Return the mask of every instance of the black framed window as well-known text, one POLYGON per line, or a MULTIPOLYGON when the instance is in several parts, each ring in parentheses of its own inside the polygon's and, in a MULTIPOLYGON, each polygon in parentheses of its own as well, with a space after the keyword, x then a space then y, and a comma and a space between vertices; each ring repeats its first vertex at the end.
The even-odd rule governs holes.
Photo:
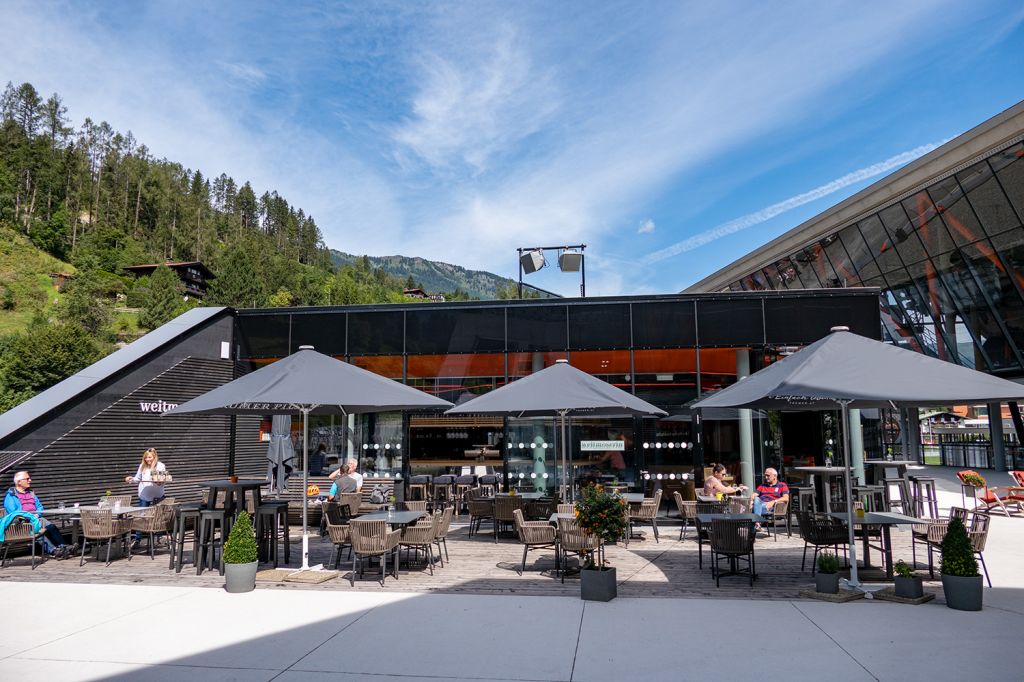
POLYGON ((242 357, 261 358, 273 357, 281 358, 290 354, 288 342, 290 333, 290 315, 286 314, 250 316, 239 315, 236 320, 242 340, 242 357))
MULTIPOLYGON (((969 201, 987 234, 994 235, 1021 224, 1017 214, 986 162, 981 162, 956 175, 964 187, 969 201)), ((972 241, 985 235, 977 234, 972 241)))
POLYGON ((504 351, 505 313, 503 308, 484 308, 432 309, 428 308, 423 310, 411 310, 406 313, 406 352, 412 354, 478 353, 499 352, 504 351))
POLYGON ((568 307, 569 331, 569 349, 580 350, 625 349, 630 348, 630 312, 628 304, 595 304, 593 305, 576 305, 568 307))
POLYGON ((565 305, 538 306, 534 305, 524 305, 522 306, 510 306, 507 310, 507 348, 509 352, 537 351, 563 351, 568 349, 567 328, 567 310, 565 305))
POLYGON ((302 313, 292 315, 291 352, 295 352, 301 345, 312 345, 317 351, 328 355, 337 356, 345 355, 346 349, 346 314, 339 313, 302 313))
POLYGON ((634 347, 642 349, 692 347, 696 345, 696 322, 694 301, 667 301, 666 302, 632 303, 633 335, 634 347))
POLYGON ((814 256, 806 250, 802 250, 790 255, 790 259, 796 270, 799 278, 805 288, 821 288, 823 285, 815 273, 814 262, 814 256))
POLYGON ((995 172, 1002 188, 1017 211, 1018 221, 1024 221, 1024 144, 1018 144, 992 156, 988 160, 995 172))
POLYGON ((918 234, 917 229, 911 222, 901 205, 897 204, 880 211, 878 215, 888 234, 889 242, 895 249, 901 261, 905 264, 915 263, 925 259, 926 255, 918 234))
POLYGON ((859 222, 858 225, 868 248, 872 253, 881 272, 886 273, 898 268, 902 268, 903 264, 897 253, 894 245, 878 216, 872 215, 859 222))
POLYGON ((698 339, 701 346, 738 346, 763 343, 764 335, 761 299, 744 300, 740 299, 726 300, 699 300, 697 304, 698 339))
POLYGON ((365 356, 380 355, 402 355, 404 343, 403 311, 388 312, 358 312, 348 313, 348 354, 353 355, 365 356))
POLYGON ((866 282, 877 277, 880 272, 873 255, 857 225, 853 224, 839 232, 840 240, 850 258, 850 262, 861 280, 867 286, 866 282))
POLYGON ((861 279, 838 233, 836 233, 822 241, 828 257, 839 279, 839 286, 844 287, 856 286, 861 284, 861 279))

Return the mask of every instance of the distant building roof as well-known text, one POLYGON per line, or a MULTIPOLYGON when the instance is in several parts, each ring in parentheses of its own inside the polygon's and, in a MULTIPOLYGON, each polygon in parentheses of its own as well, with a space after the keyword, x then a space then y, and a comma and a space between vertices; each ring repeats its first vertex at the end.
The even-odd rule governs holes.
POLYGON ((197 261, 191 261, 189 262, 170 262, 150 264, 143 264, 123 267, 123 269, 129 271, 144 274, 161 266, 166 266, 175 269, 190 267, 200 270, 202 275, 207 279, 213 279, 217 277, 201 262, 197 261))
POLYGON ((427 293, 423 289, 417 288, 408 288, 403 290, 403 294, 407 297, 416 298, 428 298, 427 293))

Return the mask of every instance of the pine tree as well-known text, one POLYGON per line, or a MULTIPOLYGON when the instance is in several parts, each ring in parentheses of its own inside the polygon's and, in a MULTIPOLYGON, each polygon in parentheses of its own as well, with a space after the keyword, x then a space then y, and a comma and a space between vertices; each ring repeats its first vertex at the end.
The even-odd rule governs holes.
POLYGON ((77 372, 101 358, 106 353, 91 334, 76 323, 43 324, 34 325, 24 334, 18 335, 6 343, 0 364, 0 413, 77 372))
POLYGON ((157 268, 149 278, 146 284, 146 296, 139 317, 139 325, 149 329, 153 329, 173 319, 178 313, 181 306, 183 291, 183 287, 177 274, 170 267, 162 266, 157 268))
POLYGON ((265 276, 260 275, 261 269, 256 251, 259 247, 256 239, 239 241, 231 245, 219 261, 217 269, 217 278, 213 280, 208 301, 213 304, 231 306, 237 308, 253 307, 264 304, 266 296, 265 276))

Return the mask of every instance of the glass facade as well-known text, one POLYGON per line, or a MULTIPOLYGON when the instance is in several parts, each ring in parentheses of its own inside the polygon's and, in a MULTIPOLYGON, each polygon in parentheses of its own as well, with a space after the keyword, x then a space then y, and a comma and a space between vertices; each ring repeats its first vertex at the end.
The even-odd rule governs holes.
POLYGON ((799 288, 875 286, 881 288, 880 305, 883 339, 935 357, 1001 375, 1024 376, 1024 163, 1024 143, 1015 143, 942 179, 921 188, 758 271, 740 276, 727 287, 731 292, 799 288))
MULTIPOLYGON (((602 478, 633 484, 693 472, 707 460, 739 466, 739 431, 735 414, 705 422, 707 452, 701 452, 687 405, 703 392, 722 388, 736 382, 737 353, 749 353, 752 372, 776 357, 773 348, 807 344, 826 334, 831 326, 842 323, 867 336, 879 339, 876 291, 784 292, 711 295, 495 302, 238 311, 238 360, 260 367, 309 344, 340 359, 458 404, 565 359, 577 368, 663 408, 671 416, 664 420, 627 417, 570 419, 567 429, 571 480, 602 478)), ((543 491, 556 489, 561 477, 560 429, 555 418, 502 418, 487 415, 451 417, 436 413, 357 415, 338 419, 317 418, 310 446, 326 445, 325 467, 354 456, 363 474, 391 477, 424 474, 495 474, 507 486, 543 491)), ((788 267, 799 267, 802 277, 837 278, 826 256, 839 240, 803 252, 788 267)), ((755 420, 755 442, 772 441, 764 417, 755 420)), ((779 272, 759 273, 758 282, 781 281, 779 272)), ((758 459, 767 451, 758 444, 758 459)))

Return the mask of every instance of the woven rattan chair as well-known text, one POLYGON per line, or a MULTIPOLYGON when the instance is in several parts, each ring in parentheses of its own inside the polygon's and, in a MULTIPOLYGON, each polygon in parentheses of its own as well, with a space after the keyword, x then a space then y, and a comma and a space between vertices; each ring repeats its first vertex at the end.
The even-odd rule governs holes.
POLYGON ((562 514, 571 514, 575 513, 575 505, 571 503, 561 503, 556 506, 557 513, 562 514))
POLYGON ((393 574, 398 580, 398 562, 397 551, 401 535, 401 530, 389 530, 389 524, 384 520, 366 520, 354 519, 350 525, 351 545, 353 554, 351 583, 353 587, 358 563, 358 571, 362 576, 362 564, 363 558, 380 557, 381 563, 381 585, 383 586, 388 572, 387 567, 387 560, 390 555, 393 559, 393 574))
POLYGON ((728 513, 735 514, 744 514, 751 513, 753 499, 749 497, 734 496, 727 500, 728 506, 728 513))
POLYGON ((663 490, 657 489, 653 498, 644 498, 643 502, 637 507, 627 506, 627 526, 625 534, 625 542, 627 547, 632 533, 632 526, 635 521, 645 521, 651 524, 656 542, 660 542, 657 524, 657 515, 660 508, 663 490))
POLYGON ((681 521, 681 525, 679 539, 683 541, 686 532, 691 525, 696 527, 696 501, 691 501, 683 500, 682 495, 679 491, 674 491, 673 495, 678 509, 681 521))
POLYGON ((789 501, 778 501, 772 508, 764 514, 764 528, 771 528, 774 532, 772 534, 777 542, 779 524, 784 523, 786 527, 788 537, 792 536, 790 522, 789 501))
POLYGON ((335 495, 334 502, 340 506, 348 505, 349 509, 349 516, 355 517, 359 515, 360 511, 360 506, 362 502, 362 494, 358 492, 353 493, 339 493, 335 495))
POLYGON ((756 565, 754 553, 754 544, 756 537, 753 521, 725 519, 716 519, 711 522, 710 546, 713 576, 716 582, 716 587, 720 587, 720 578, 729 575, 748 575, 751 588, 756 574, 756 565), (719 565, 721 558, 729 559, 730 570, 723 573, 719 565), (746 561, 747 569, 743 570, 739 568, 739 561, 746 561))
POLYGON ((503 526, 512 526, 515 520, 512 512, 517 509, 522 509, 525 500, 520 496, 501 496, 495 498, 494 515, 494 541, 497 542, 498 533, 501 531, 503 526))
POLYGON ((161 503, 148 508, 144 511, 133 515, 130 519, 131 529, 135 533, 147 535, 148 547, 151 560, 155 559, 154 551, 155 539, 158 534, 169 534, 173 532, 174 517, 176 511, 172 500, 172 504, 161 503))
POLYGON ((336 570, 339 568, 342 552, 347 547, 349 551, 349 558, 352 559, 352 550, 350 524, 333 524, 329 518, 326 523, 327 536, 332 544, 332 553, 328 565, 333 565, 336 570))
MULTIPOLYGON (((84 510, 81 514, 81 527, 83 539, 96 541, 97 558, 99 551, 99 542, 106 540, 107 544, 106 565, 110 565, 110 550, 114 540, 126 541, 132 529, 132 520, 128 518, 119 519, 113 517, 112 512, 108 510, 84 510)), ((84 560, 87 542, 83 542, 80 566, 84 565, 84 560)), ((131 560, 130 551, 126 557, 131 560)))
POLYGON ((546 521, 525 521, 522 510, 516 509, 512 511, 519 540, 523 545, 523 560, 518 574, 522 575, 525 570, 527 555, 529 551, 544 549, 549 549, 555 552, 556 558, 556 571, 558 564, 558 551, 556 541, 556 528, 546 521))
POLYGON ((407 559, 407 565, 409 561, 409 552, 414 549, 418 552, 422 549, 426 553, 428 567, 432 576, 434 572, 433 544, 436 539, 438 528, 445 513, 450 513, 452 509, 448 508, 443 512, 439 511, 419 520, 414 524, 401 529, 399 548, 406 547, 407 559))
POLYGON ((696 511, 695 522, 697 531, 698 549, 699 568, 703 568, 703 544, 710 538, 710 524, 705 524, 701 523, 698 516, 708 514, 721 514, 727 512, 728 503, 724 501, 708 502, 701 502, 699 501, 695 503, 696 511))
MULTIPOLYGON (((974 553, 980 561, 983 569, 983 573, 990 589, 992 585, 984 560, 983 553, 987 543, 987 539, 991 518, 987 512, 978 512, 972 511, 966 513, 963 518, 974 553)), ((953 518, 953 510, 959 508, 952 508, 950 520, 928 525, 929 569, 930 577, 934 580, 933 550, 940 551, 942 543, 948 530, 949 521, 953 518)), ((959 510, 957 516, 965 510, 959 510)))
MULTIPOLYGON (((41 526, 39 532, 32 532, 33 524, 25 520, 20 521, 16 520, 6 528, 3 539, 0 543, 3 552, 0 556, 0 568, 3 568, 6 563, 10 548, 16 546, 29 545, 31 554, 31 567, 33 571, 36 566, 36 549, 37 541, 45 534, 45 527, 41 526)), ((40 561, 44 560, 45 554, 40 552, 40 561)), ((6 515, 1 509, 0 518, 6 515)))
POLYGON ((559 518, 557 539, 560 558, 556 563, 560 568, 561 580, 564 584, 566 568, 569 554, 574 554, 578 556, 582 565, 586 556, 591 556, 600 549, 600 541, 597 537, 585 532, 576 519, 559 518))
POLYGON ((448 556, 446 539, 449 532, 454 510, 447 508, 442 511, 441 519, 438 525, 434 542, 438 548, 438 554, 440 559, 442 547, 443 545, 444 557, 441 561, 441 567, 444 567, 444 561, 449 560, 448 556))
POLYGON ((932 553, 931 537, 939 538, 939 544, 944 536, 949 523, 954 518, 958 518, 967 525, 969 513, 967 509, 955 506, 950 508, 948 518, 936 518, 922 519, 922 523, 912 525, 912 562, 916 568, 916 548, 918 544, 923 545, 928 552, 928 563, 932 577, 934 577, 932 553), (934 534, 931 530, 932 526, 936 527, 934 534))
POLYGON ((524 519, 531 521, 548 521, 552 514, 556 513, 557 505, 554 499, 539 499, 525 502, 522 509, 524 519))
POLYGON ((405 511, 421 511, 426 512, 428 503, 426 500, 415 500, 409 501, 407 500, 402 503, 405 511))
POLYGON ((122 507, 127 507, 131 506, 133 495, 105 495, 100 497, 97 504, 101 507, 112 507, 119 504, 122 507))
POLYGON ((494 500, 468 499, 469 521, 469 537, 473 536, 474 532, 479 532, 480 526, 483 521, 488 521, 494 525, 494 500))
POLYGON ((804 546, 801 570, 805 570, 807 547, 814 546, 814 553, 812 559, 812 575, 816 574, 816 560, 819 552, 825 548, 833 548, 838 556, 840 546, 846 554, 849 546, 848 530, 846 524, 839 520, 824 514, 815 514, 808 512, 802 511, 797 513, 801 534, 805 542, 804 546))

